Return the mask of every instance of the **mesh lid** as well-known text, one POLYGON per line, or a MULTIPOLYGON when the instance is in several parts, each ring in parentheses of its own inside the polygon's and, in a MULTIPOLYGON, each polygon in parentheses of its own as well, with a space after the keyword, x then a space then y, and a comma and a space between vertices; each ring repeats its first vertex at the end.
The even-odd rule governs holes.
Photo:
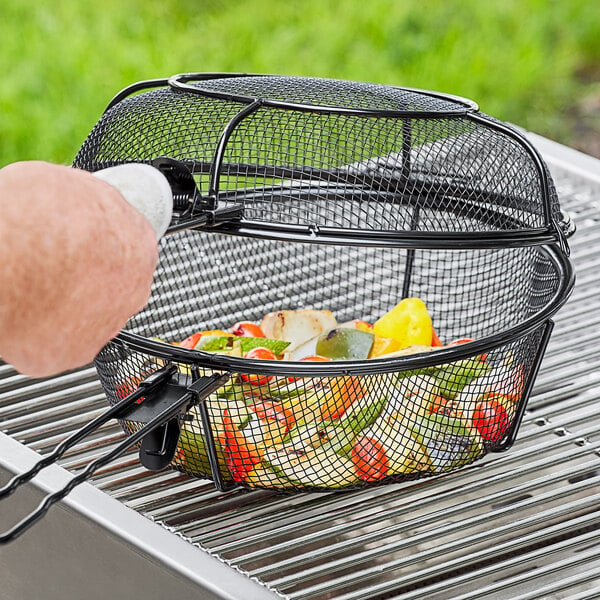
POLYGON ((548 171, 535 149, 517 130, 478 111, 476 104, 461 98, 430 92, 384 85, 314 78, 225 74, 191 74, 136 84, 117 95, 80 149, 73 165, 92 171, 123 162, 148 162, 167 156, 192 173, 196 187, 173 220, 173 230, 193 225, 199 214, 233 206, 239 208, 238 218, 226 219, 218 226, 221 231, 251 236, 343 243, 360 243, 406 247, 499 246, 562 241, 560 208, 548 171))
POLYGON ((436 93, 370 83, 331 79, 276 76, 243 76, 197 81, 187 75, 173 77, 169 82, 177 89, 201 93, 212 96, 243 101, 250 101, 260 98, 265 105, 280 106, 288 106, 294 105, 299 109, 308 109, 312 111, 327 111, 331 109, 348 113, 369 114, 381 117, 383 112, 398 116, 405 116, 409 113, 422 114, 431 113, 462 114, 467 110, 477 110, 477 105, 469 100, 457 97, 445 96, 436 93))

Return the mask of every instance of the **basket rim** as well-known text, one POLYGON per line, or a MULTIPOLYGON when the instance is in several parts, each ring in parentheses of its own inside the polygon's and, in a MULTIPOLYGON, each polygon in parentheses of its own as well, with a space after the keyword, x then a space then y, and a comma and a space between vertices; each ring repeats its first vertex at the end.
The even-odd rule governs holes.
POLYGON ((126 98, 136 93, 155 88, 168 87, 176 91, 192 93, 198 95, 246 104, 257 103, 261 106, 308 112, 314 112, 363 116, 396 117, 417 117, 426 118, 462 116, 479 112, 479 106, 475 101, 458 95, 425 89, 371 82, 371 84, 390 89, 418 94, 456 104, 456 109, 440 110, 378 109, 350 108, 278 100, 271 100, 261 97, 220 91, 212 89, 189 85, 189 81, 207 81, 217 79, 230 79, 246 77, 269 78, 283 77, 306 80, 337 81, 344 83, 370 83, 353 80, 303 76, 237 72, 187 72, 160 78, 143 80, 130 84, 118 92, 110 101, 104 110, 105 113, 126 98))
POLYGON ((386 84, 354 81, 354 80, 293 75, 246 73, 240 72, 218 73, 191 72, 177 74, 167 78, 166 82, 172 89, 242 103, 251 103, 259 101, 262 106, 274 107, 293 110, 339 114, 351 114, 369 116, 397 116, 401 117, 414 116, 452 116, 463 115, 480 110, 478 104, 472 100, 461 96, 424 89, 386 84), (395 90, 438 99, 456 105, 456 109, 434 110, 356 108, 343 107, 334 105, 271 99, 260 96, 249 95, 232 92, 225 92, 197 85, 188 85, 192 81, 197 82, 208 81, 216 79, 234 79, 237 78, 259 78, 338 82, 346 84, 365 84, 377 86, 383 90, 395 90))
POLYGON ((326 362, 274 361, 242 358, 173 346, 126 330, 121 331, 113 340, 121 343, 134 350, 164 359, 220 371, 235 372, 262 373, 270 375, 314 377, 362 375, 379 374, 427 367, 433 364, 445 363, 463 359, 486 352, 520 338, 536 329, 548 321, 568 300, 575 283, 575 272, 571 261, 558 244, 535 247, 550 258, 558 272, 559 284, 551 299, 534 315, 506 329, 468 343, 450 347, 443 347, 434 351, 408 355, 374 359, 326 362))

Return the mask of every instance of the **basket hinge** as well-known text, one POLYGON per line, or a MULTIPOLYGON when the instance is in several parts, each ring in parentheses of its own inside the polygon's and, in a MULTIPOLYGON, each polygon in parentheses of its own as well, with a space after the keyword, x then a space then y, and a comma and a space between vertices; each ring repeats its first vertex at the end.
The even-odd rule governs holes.
POLYGON ((163 156, 153 160, 151 164, 163 173, 170 185, 173 195, 173 201, 174 219, 168 231, 172 232, 182 229, 217 226, 223 223, 241 219, 243 215, 243 205, 232 203, 217 203, 214 197, 207 197, 202 195, 194 179, 192 171, 185 162, 163 156))

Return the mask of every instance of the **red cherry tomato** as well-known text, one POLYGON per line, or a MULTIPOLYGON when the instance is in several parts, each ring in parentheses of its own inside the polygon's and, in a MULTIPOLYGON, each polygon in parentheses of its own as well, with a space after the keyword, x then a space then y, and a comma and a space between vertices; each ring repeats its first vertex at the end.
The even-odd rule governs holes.
POLYGON ((244 358, 248 358, 266 360, 276 360, 276 356, 273 351, 265 347, 259 346, 261 347, 256 347, 250 350, 244 354, 244 358))
POLYGON ((387 475, 389 468, 389 462, 385 452, 385 449, 381 442, 367 436, 363 436, 354 443, 351 452, 351 459, 353 463, 357 474, 359 478, 365 481, 376 481, 381 479, 387 475))
POLYGON ((285 427, 285 433, 294 427, 296 421, 294 415, 291 411, 284 409, 279 403, 272 401, 259 401, 250 406, 250 409, 256 414, 258 418, 264 421, 274 421, 285 427))
POLYGON ((506 409, 498 397, 492 396, 477 402, 472 418, 473 424, 485 441, 496 442, 500 441, 507 431, 510 424, 510 419, 506 409))
POLYGON ((179 343, 179 347, 191 349, 194 349, 200 340, 202 336, 202 332, 198 332, 191 335, 183 341, 179 343))
MULTIPOLYGON (((453 340, 446 345, 446 347, 451 347, 456 346, 475 341, 473 338, 465 338, 461 339, 453 340)), ((488 356, 487 354, 481 354, 476 357, 477 360, 481 362, 485 362, 487 360, 488 356)))
MULTIPOLYGON (((276 355, 269 349, 265 347, 256 347, 244 354, 244 358, 267 360, 276 360, 276 355)), ((273 377, 269 375, 246 373, 241 373, 240 376, 242 380, 253 385, 264 385, 273 377)))
POLYGON ((260 326, 254 323, 246 321, 242 321, 237 323, 230 328, 230 330, 235 336, 246 337, 264 338, 266 337, 260 326))
MULTIPOLYGON (((332 359, 318 355, 311 355, 300 359, 300 362, 330 362, 332 359)), ((288 377, 288 382, 291 383, 303 379, 302 377, 288 377)))

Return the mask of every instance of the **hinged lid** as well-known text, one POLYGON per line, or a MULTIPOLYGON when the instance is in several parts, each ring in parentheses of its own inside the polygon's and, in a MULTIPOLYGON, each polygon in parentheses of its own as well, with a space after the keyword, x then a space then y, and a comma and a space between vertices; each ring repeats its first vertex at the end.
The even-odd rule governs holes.
POLYGON ((466 99, 438 93, 386 85, 314 78, 259 75, 192 73, 134 84, 116 95, 80 150, 73 165, 92 171, 123 162, 152 162, 167 156, 193 175, 196 187, 176 212, 170 231, 199 226, 239 235, 327 243, 411 247, 499 247, 564 242, 566 226, 548 170, 534 147, 517 129, 479 112, 476 104, 466 99))

